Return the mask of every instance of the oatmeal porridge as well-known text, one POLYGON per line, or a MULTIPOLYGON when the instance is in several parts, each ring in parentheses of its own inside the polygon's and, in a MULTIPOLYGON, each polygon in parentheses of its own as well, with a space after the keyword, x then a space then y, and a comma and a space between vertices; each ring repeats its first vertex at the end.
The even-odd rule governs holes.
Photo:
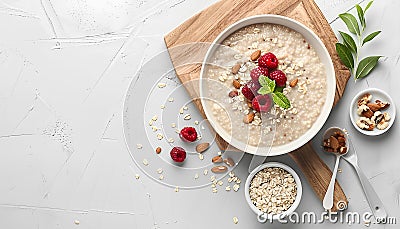
POLYGON ((206 83, 207 95, 211 98, 205 104, 216 122, 236 140, 254 146, 270 145, 273 138, 273 146, 284 145, 297 139, 308 131, 317 119, 325 102, 327 94, 327 86, 325 69, 316 52, 308 43, 301 34, 285 26, 264 23, 251 25, 238 30, 225 39, 212 55, 211 64, 207 65, 204 72, 206 78, 215 83, 206 83), (268 82, 260 86, 261 82, 258 77, 265 77, 268 82), (273 87, 268 88, 273 81, 273 87), (253 85, 258 83, 258 87, 253 85), (248 93, 250 88, 252 93, 248 93))

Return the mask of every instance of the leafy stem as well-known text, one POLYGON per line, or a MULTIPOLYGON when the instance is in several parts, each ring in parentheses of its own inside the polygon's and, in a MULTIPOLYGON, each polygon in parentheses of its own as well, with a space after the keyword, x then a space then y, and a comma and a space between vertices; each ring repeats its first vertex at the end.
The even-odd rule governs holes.
POLYGON ((355 79, 356 80, 367 76, 376 66, 379 60, 383 56, 370 56, 363 59, 359 61, 361 49, 365 44, 375 38, 382 31, 376 31, 368 35, 364 38, 363 34, 365 30, 366 26, 366 22, 365 15, 366 12, 371 6, 373 2, 371 0, 363 10, 357 3, 355 7, 357 11, 358 21, 355 16, 349 13, 343 13, 339 15, 348 28, 349 32, 356 36, 357 40, 357 44, 353 39, 352 35, 341 31, 339 31, 343 41, 342 43, 336 43, 336 50, 338 55, 342 62, 350 71, 355 79))

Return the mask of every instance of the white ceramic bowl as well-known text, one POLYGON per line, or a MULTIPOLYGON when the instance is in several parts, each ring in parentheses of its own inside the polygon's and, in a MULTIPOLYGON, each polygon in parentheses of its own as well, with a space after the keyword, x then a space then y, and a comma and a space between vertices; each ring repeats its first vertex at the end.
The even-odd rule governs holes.
POLYGON ((267 219, 271 219, 275 220, 289 215, 295 211, 299 204, 302 196, 302 186, 301 181, 299 177, 295 171, 290 167, 282 163, 276 162, 268 162, 259 166, 252 171, 248 177, 245 184, 245 197, 247 202, 249 206, 258 217, 257 218, 260 223, 264 223, 266 219, 261 217, 264 213, 255 206, 252 202, 250 198, 249 191, 250 183, 254 176, 260 171, 265 168, 271 167, 270 168, 276 167, 281 168, 285 170, 291 174, 296 182, 297 190, 296 198, 294 202, 288 210, 279 214, 274 214, 276 215, 269 214, 267 218, 267 219))
POLYGON ((382 90, 375 88, 369 88, 367 89, 362 91, 357 94, 353 99, 350 105, 349 112, 351 121, 354 127, 360 132, 366 135, 371 136, 375 136, 380 135, 384 133, 388 130, 390 129, 394 122, 396 114, 396 110, 395 105, 392 99, 387 93, 382 90), (379 100, 383 102, 387 102, 391 105, 387 109, 382 112, 388 112, 391 117, 389 124, 387 128, 383 130, 380 130, 376 128, 375 129, 371 131, 363 130, 358 127, 356 123, 359 117, 357 113, 358 101, 362 96, 363 95, 369 92, 372 96, 372 101, 379 100))
POLYGON ((214 40, 213 44, 221 44, 229 35, 242 28, 253 24, 266 23, 276 24, 285 26, 299 32, 316 51, 321 61, 324 65, 326 71, 327 87, 327 94, 326 99, 319 116, 315 122, 309 130, 297 139, 287 144, 283 145, 270 147, 271 146, 261 147, 257 147, 248 145, 245 143, 232 138, 231 134, 226 131, 215 121, 211 111, 209 111, 205 102, 207 95, 202 83, 205 78, 205 67, 206 63, 211 63, 211 57, 218 45, 212 45, 208 51, 204 60, 200 77, 200 96, 204 111, 212 126, 219 135, 237 149, 253 154, 266 156, 262 153, 269 152, 269 156, 281 155, 295 150, 310 141, 318 132, 321 129, 328 117, 332 108, 334 100, 336 87, 336 79, 333 64, 328 51, 317 35, 307 27, 300 23, 292 19, 277 15, 258 15, 243 19, 233 24, 226 29, 214 40))

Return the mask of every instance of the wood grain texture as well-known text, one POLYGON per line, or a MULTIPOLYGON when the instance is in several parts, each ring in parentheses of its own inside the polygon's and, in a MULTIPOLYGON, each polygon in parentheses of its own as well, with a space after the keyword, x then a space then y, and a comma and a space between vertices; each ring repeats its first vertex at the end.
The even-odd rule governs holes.
MULTIPOLYGON (((335 49, 335 45, 337 38, 319 8, 313 0, 279 0, 275 1, 255 0, 251 1, 241 0, 223 0, 216 3, 189 19, 165 36, 165 41, 173 64, 177 75, 182 83, 199 78, 202 63, 197 60, 203 60, 206 52, 208 48, 206 43, 203 45, 198 45, 199 42, 212 42, 226 27, 239 20, 249 16, 264 14, 278 14, 292 18, 302 23, 311 29, 320 37, 330 54, 335 68, 336 79, 336 91, 334 104, 337 104, 344 92, 347 82, 350 77, 350 73, 340 61, 335 49), (193 43, 196 45, 186 45, 193 43), (192 57, 192 61, 187 60, 192 57), (193 64, 183 64, 185 63, 195 63, 193 64)), ((328 166, 322 161, 312 147, 311 142, 293 152, 289 153, 290 157, 294 160, 302 171, 318 197, 322 200, 327 189, 332 173, 328 166)), ((338 182, 336 182, 334 197, 335 203, 340 200, 347 202, 347 199, 343 191, 338 182)), ((198 89, 194 84, 189 84, 185 87, 192 98, 199 98, 198 89)), ((227 142, 217 135, 216 141, 221 149, 231 148, 227 142)), ((200 101, 194 100, 195 103, 204 116, 204 113, 200 101)), ((336 204, 334 205, 333 211, 336 211, 336 204)))

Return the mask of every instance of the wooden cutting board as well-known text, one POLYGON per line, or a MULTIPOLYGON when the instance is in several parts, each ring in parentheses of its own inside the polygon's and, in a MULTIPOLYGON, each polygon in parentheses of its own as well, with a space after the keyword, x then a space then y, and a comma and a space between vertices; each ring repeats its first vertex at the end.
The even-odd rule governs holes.
MULTIPOLYGON (((336 37, 329 24, 316 4, 313 0, 254 0, 250 1, 244 0, 221 0, 189 19, 165 36, 165 41, 173 64, 177 75, 182 83, 199 78, 201 66, 201 61, 203 60, 209 44, 198 45, 199 42, 211 42, 228 26, 239 20, 250 16, 264 14, 276 14, 286 16, 294 19, 302 23, 312 29, 321 39, 330 53, 335 69, 337 83, 334 105, 338 102, 344 93, 345 87, 350 76, 350 72, 343 66, 338 57, 335 50, 336 37)), ((289 153, 290 157, 295 161, 302 171, 318 197, 322 200, 329 184, 332 174, 331 170, 328 167, 320 158, 312 147, 311 143, 308 143, 294 152, 289 153)), ((332 210, 336 211, 336 202, 341 201, 348 202, 346 197, 340 185, 336 181, 334 199, 335 204, 332 210)), ((199 98, 196 86, 192 84, 187 84, 186 88, 192 98, 199 98)), ((223 151, 230 145, 217 135, 217 143, 223 151)), ((195 99, 195 102, 201 113, 204 113, 199 100, 195 99)))

